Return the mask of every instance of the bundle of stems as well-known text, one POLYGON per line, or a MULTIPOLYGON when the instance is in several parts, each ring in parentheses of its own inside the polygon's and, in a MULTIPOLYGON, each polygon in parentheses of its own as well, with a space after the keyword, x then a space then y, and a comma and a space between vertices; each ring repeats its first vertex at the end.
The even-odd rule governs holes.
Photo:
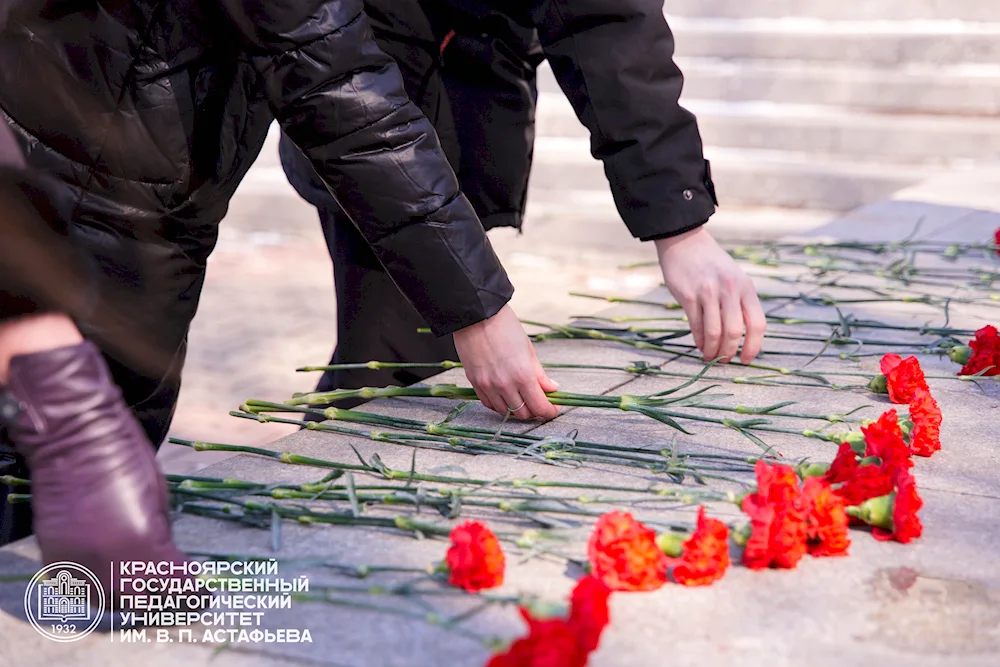
MULTIPOLYGON (((553 404, 566 406, 611 409, 636 412, 690 435, 690 433, 675 420, 682 419, 725 426, 740 433, 768 452, 773 450, 756 435, 755 431, 791 434, 840 444, 843 436, 810 429, 799 429, 776 426, 769 420, 758 417, 743 420, 710 417, 698 414, 669 409, 663 406, 686 407, 688 400, 712 388, 708 387, 686 396, 671 399, 667 395, 678 388, 646 396, 612 396, 551 392, 546 395, 553 404)), ((282 404, 267 403, 266 407, 260 406, 260 402, 251 400, 244 404, 248 411, 254 411, 256 404, 263 412, 276 410, 283 405, 287 409, 305 405, 329 405, 339 400, 360 398, 366 400, 397 397, 414 397, 455 399, 467 401, 479 400, 474 390, 451 384, 439 384, 430 386, 367 388, 300 394, 282 404)), ((782 403, 762 408, 740 408, 744 414, 768 414, 768 410, 777 410, 790 404, 782 403)), ((825 422, 836 423, 844 421, 846 417, 839 415, 826 415, 825 422)))
MULTIPOLYGON (((906 325, 895 325, 873 320, 864 320, 848 317, 847 321, 852 328, 889 330, 913 332, 925 335, 950 336, 958 336, 969 337, 975 334, 975 330, 960 329, 956 328, 906 325)), ((768 323, 787 326, 808 325, 822 325, 834 327, 844 326, 843 318, 836 320, 828 320, 805 318, 797 318, 771 314, 767 314, 768 323)), ((611 303, 624 303, 662 307, 668 310, 674 310, 678 307, 674 303, 613 296, 606 296, 572 292, 573 296, 602 300, 611 303)), ((681 318, 655 318, 659 319, 683 319, 681 318)))
POLYGON ((326 431, 408 446, 471 453, 499 453, 551 464, 573 463, 575 467, 589 463, 635 467, 654 473, 668 475, 680 484, 688 477, 700 483, 705 477, 732 481, 724 472, 749 472, 760 457, 726 454, 680 451, 676 443, 639 446, 613 445, 579 440, 572 434, 565 436, 544 436, 528 433, 523 434, 456 425, 449 423, 467 404, 462 404, 443 421, 428 422, 330 407, 324 410, 292 406, 250 399, 242 407, 244 412, 231 412, 235 416, 269 422, 293 424, 308 429, 326 431), (301 412, 325 419, 361 423, 406 430, 417 433, 397 433, 382 431, 364 431, 331 424, 287 419, 264 414, 272 411, 285 412, 301 412))

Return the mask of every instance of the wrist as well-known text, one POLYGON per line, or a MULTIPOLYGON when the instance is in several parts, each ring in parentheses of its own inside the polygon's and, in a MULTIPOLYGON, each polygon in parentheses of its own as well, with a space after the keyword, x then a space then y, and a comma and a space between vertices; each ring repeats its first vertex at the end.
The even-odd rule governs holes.
POLYGON ((654 243, 659 256, 670 250, 693 239, 706 238, 704 237, 712 238, 704 225, 671 237, 655 240, 654 243))

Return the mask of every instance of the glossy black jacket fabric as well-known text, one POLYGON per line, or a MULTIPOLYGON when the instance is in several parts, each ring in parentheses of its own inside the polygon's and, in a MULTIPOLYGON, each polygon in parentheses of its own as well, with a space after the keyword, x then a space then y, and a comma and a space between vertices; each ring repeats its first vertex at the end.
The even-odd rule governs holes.
MULTIPOLYGON (((695 116, 679 104, 684 78, 674 61, 674 38, 663 14, 664 0, 419 0, 434 12, 449 11, 463 40, 453 39, 444 55, 446 70, 453 71, 451 89, 476 89, 476 79, 484 77, 483 61, 490 50, 518 54, 527 65, 543 54, 577 116, 590 132, 592 156, 602 161, 621 217, 634 237, 645 239, 674 235, 706 223, 718 203, 695 116)), ((459 105, 467 106, 476 96, 465 92, 459 105)), ((482 113, 489 117, 489 101, 484 99, 482 113)), ((515 136, 508 141, 524 141, 515 136)), ((469 187, 474 202, 480 204, 469 187)), ((488 126, 481 131, 488 136, 488 126)))
POLYGON ((99 281, 108 298, 131 305, 138 324, 178 350, 179 364, 188 324, 195 311, 207 260, 231 196, 258 154, 274 118, 311 161, 397 283, 437 334, 449 333, 492 315, 509 300, 513 290, 440 147, 432 127, 406 96, 396 64, 376 47, 360 0, 102 0, 87 3, 29 0, 12 13, 0 43, 0 106, 30 165, 46 175, 33 184, 34 202, 51 218, 71 221, 70 237, 103 267, 99 281))
MULTIPOLYGON (((706 223, 718 202, 695 116, 679 104, 684 79, 674 60, 674 38, 663 14, 663 0, 365 0, 380 45, 414 75, 408 80, 411 98, 430 114, 437 102, 425 98, 427 80, 439 73, 450 109, 435 116, 438 133, 456 159, 461 185, 487 229, 494 227, 521 227, 533 154, 537 67, 547 58, 559 85, 590 134, 592 154, 603 163, 620 215, 633 236, 645 240, 675 235, 706 223)), ((282 144, 282 159, 290 180, 304 198, 318 206, 329 206, 322 184, 297 152, 282 144)))

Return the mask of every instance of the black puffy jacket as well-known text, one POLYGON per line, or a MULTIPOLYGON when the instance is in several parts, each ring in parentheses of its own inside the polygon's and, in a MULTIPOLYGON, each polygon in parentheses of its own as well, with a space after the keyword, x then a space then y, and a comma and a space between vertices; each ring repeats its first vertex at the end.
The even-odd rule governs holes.
POLYGON ((396 63, 376 47, 360 0, 98 0, 85 3, 27 0, 12 15, 0 42, 0 106, 32 166, 46 175, 36 183, 35 201, 52 219, 71 220, 70 236, 102 265, 104 291, 119 302, 128 302, 148 331, 180 349, 200 293, 206 261, 231 196, 257 156, 274 118, 309 158, 399 285, 438 334, 448 333, 491 316, 509 300, 513 290, 468 200, 462 194, 430 124, 407 98, 396 63))
MULTIPOLYGON (((704 224, 714 212, 716 195, 695 116, 679 104, 684 78, 674 59, 674 39, 663 13, 663 0, 364 0, 380 46, 402 63, 410 97, 432 117, 448 153, 455 156, 462 188, 486 227, 522 227, 535 136, 536 68, 547 59, 557 81, 583 125, 590 131, 592 156, 602 161, 621 217, 634 237, 645 240, 676 235, 704 224), (429 83, 439 73, 444 95, 429 83), (448 112, 437 113, 442 96, 448 112)), ((318 206, 329 207, 323 183, 297 151, 282 141, 281 152, 287 175, 302 197, 318 206)))

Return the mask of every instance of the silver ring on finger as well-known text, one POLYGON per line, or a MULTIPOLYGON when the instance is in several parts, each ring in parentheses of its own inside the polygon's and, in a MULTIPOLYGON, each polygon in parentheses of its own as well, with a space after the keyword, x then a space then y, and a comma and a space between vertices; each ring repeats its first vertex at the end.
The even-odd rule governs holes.
POLYGON ((512 414, 516 413, 516 412, 525 407, 526 403, 526 401, 522 401, 522 402, 519 406, 515 408, 511 408, 510 406, 507 406, 509 413, 512 414))

